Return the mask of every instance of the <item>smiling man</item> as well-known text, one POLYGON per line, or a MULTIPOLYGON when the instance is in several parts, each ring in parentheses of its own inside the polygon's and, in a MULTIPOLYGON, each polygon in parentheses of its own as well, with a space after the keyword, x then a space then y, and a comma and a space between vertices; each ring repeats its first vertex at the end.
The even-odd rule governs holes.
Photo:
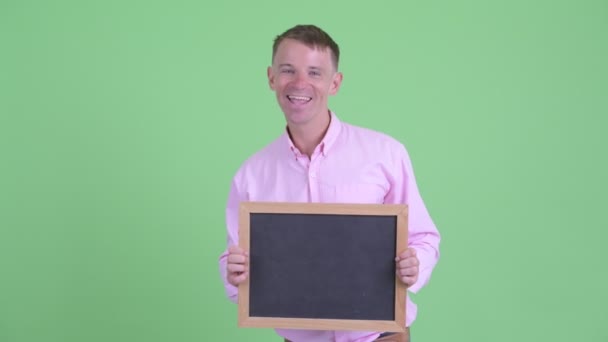
MULTIPOLYGON (((238 286, 248 278, 248 255, 238 244, 238 208, 241 201, 408 204, 408 249, 395 257, 397 274, 410 292, 417 292, 428 282, 439 257, 440 235, 431 218, 420 195, 408 153, 402 144, 386 134, 348 124, 340 120, 336 114, 328 108, 328 97, 337 94, 343 78, 339 68, 339 47, 327 33, 314 25, 297 25, 275 38, 273 47, 272 64, 267 71, 269 86, 274 91, 286 121, 286 128, 280 137, 252 156, 241 165, 232 182, 226 207, 227 249, 220 255, 219 264, 227 295, 232 302, 237 302, 238 286)), ((276 329, 277 333, 292 342, 356 342, 389 341, 383 332, 276 329)), ((408 295, 406 325, 410 327, 416 318, 417 308, 408 295)), ((404 339, 409 340, 409 330, 404 339)))
MULTIPOLYGON (((337 93, 342 80, 342 74, 337 71, 337 57, 333 56, 339 54, 337 45, 327 36, 328 49, 323 46, 316 46, 312 36, 307 43, 304 29, 300 40, 297 34, 298 30, 294 32, 293 39, 288 32, 284 38, 280 38, 275 42, 273 64, 267 70, 270 87, 276 94, 277 100, 287 120, 287 127, 295 146, 304 154, 310 155, 321 140, 330 122, 330 114, 328 110, 328 97, 337 93)), ((321 32, 318 32, 319 38, 323 37, 321 32)))

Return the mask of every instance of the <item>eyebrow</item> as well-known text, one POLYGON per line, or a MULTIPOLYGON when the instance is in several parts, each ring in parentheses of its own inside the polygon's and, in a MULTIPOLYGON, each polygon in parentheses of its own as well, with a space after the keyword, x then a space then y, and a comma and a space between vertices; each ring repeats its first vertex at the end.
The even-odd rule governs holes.
MULTIPOLYGON (((323 68, 315 66, 311 66, 307 68, 310 70, 315 70, 322 71, 323 69, 323 68)), ((291 64, 287 63, 284 63, 279 65, 279 68, 288 67, 295 67, 291 64)))

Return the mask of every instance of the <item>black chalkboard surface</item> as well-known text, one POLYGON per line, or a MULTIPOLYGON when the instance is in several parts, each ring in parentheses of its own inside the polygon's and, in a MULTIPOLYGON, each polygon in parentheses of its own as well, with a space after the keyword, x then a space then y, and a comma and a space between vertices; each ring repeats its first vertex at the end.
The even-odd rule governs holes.
POLYGON ((241 203, 239 221, 240 246, 250 253, 250 275, 248 280, 239 286, 239 325, 245 327, 262 327, 330 330, 405 331, 405 308, 406 288, 396 277, 394 257, 407 247, 407 207, 403 205, 245 202, 241 203))

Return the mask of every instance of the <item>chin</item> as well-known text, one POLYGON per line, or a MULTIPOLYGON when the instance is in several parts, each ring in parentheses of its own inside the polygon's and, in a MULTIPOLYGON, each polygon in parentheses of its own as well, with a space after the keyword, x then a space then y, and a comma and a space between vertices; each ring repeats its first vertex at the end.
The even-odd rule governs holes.
POLYGON ((299 124, 309 122, 312 118, 311 114, 307 111, 305 112, 286 112, 285 116, 288 122, 291 122, 295 124, 299 124))

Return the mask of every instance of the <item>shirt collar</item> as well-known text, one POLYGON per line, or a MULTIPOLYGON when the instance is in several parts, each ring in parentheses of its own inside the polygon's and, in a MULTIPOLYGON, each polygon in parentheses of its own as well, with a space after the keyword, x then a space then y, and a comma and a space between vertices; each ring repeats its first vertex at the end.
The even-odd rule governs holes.
POLYGON ((321 146, 321 151, 325 157, 327 155, 339 135, 342 127, 342 123, 334 112, 330 111, 330 124, 326 133, 323 139, 320 144, 321 146))
MULTIPOLYGON (((333 111, 329 111, 330 119, 330 123, 325 135, 319 145, 320 152, 325 156, 327 155, 338 136, 341 130, 342 123, 337 116, 333 111)), ((287 126, 285 128, 284 136, 290 150, 296 158, 302 157, 303 155, 294 144, 291 138, 290 138, 287 126)))

